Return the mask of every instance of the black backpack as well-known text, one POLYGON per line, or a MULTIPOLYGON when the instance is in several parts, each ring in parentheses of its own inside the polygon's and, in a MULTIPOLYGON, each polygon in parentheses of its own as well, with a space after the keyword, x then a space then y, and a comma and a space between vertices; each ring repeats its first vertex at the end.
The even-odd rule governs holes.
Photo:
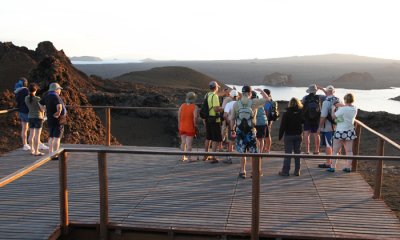
POLYGON ((319 96, 310 94, 311 95, 306 96, 305 100, 304 113, 305 119, 309 121, 309 122, 313 122, 315 123, 319 121, 321 113, 321 105, 320 101, 319 96))
POLYGON ((280 115, 279 112, 278 107, 278 103, 272 100, 271 99, 271 103, 270 108, 268 112, 268 120, 270 121, 274 121, 278 120, 280 115))
MULTIPOLYGON (((199 113, 201 118, 203 119, 207 119, 209 116, 209 112, 211 109, 208 105, 208 99, 209 93, 207 93, 204 98, 203 103, 202 105, 199 113)), ((213 94, 211 101, 212 101, 215 94, 213 94)))

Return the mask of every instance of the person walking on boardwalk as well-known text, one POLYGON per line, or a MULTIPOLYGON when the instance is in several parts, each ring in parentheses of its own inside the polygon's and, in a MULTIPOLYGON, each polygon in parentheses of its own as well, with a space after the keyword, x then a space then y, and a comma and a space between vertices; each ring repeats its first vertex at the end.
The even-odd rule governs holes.
MULTIPOLYGON (((190 152, 192 151, 192 147, 193 139, 196 134, 196 125, 198 117, 198 107, 194 104, 198 96, 193 92, 187 92, 185 102, 181 105, 178 111, 178 120, 179 132, 181 139, 181 147, 180 147, 183 152, 187 151, 190 152)), ((184 161, 195 161, 196 158, 192 157, 187 158, 184 154, 181 160, 184 161)))
POLYGON ((39 151, 41 133, 44 119, 44 107, 40 106, 39 102, 41 97, 35 96, 39 88, 36 83, 31 83, 29 87, 29 96, 25 96, 25 103, 29 110, 28 116, 30 133, 29 138, 30 147, 32 155, 40 156, 45 154, 39 151))
POLYGON ((16 108, 18 108, 18 113, 21 123, 21 137, 23 146, 23 150, 27 151, 32 149, 29 145, 27 138, 29 126, 29 120, 28 116, 29 110, 27 106, 26 107, 25 98, 29 95, 28 84, 28 80, 24 77, 23 77, 16 83, 14 91, 16 102, 16 108))
MULTIPOLYGON (((220 105, 218 94, 218 89, 220 88, 219 84, 215 81, 211 81, 209 84, 210 92, 207 93, 205 97, 208 103, 208 117, 204 121, 206 128, 205 152, 208 152, 210 144, 211 142, 211 148, 212 152, 216 152, 218 146, 222 140, 221 127, 221 116, 220 116, 223 111, 222 107, 220 105)), ((211 163, 218 163, 218 159, 214 156, 208 157, 209 156, 204 156, 203 160, 211 160, 211 163)))
MULTIPOLYGON (((49 154, 58 150, 60 146, 60 141, 63 134, 64 128, 65 123, 66 125, 66 117, 67 111, 64 103, 60 96, 62 88, 58 83, 54 82, 50 84, 48 94, 38 102, 43 106, 45 106, 46 110, 46 115, 48 120, 49 136, 49 154)), ((58 160, 58 156, 52 159, 54 160, 58 160)))
MULTIPOLYGON (((255 126, 256 116, 256 112, 259 107, 264 105, 270 99, 264 91, 260 89, 255 89, 264 97, 260 99, 251 99, 252 94, 252 90, 250 86, 243 86, 242 91, 242 98, 236 102, 233 106, 232 112, 230 120, 231 130, 231 134, 233 138, 236 138, 236 148, 237 152, 242 153, 248 152, 253 153, 257 153, 258 151, 256 141, 256 131, 255 126)), ((246 178, 246 158, 242 156, 241 161, 241 165, 239 175, 240 178, 246 178)))
MULTIPOLYGON (((292 98, 289 102, 287 110, 283 115, 280 126, 279 131, 279 141, 284 137, 284 147, 286 155, 291 153, 300 154, 301 150, 302 137, 303 129, 304 117, 302 109, 303 107, 301 102, 296 98, 292 98)), ((284 160, 282 169, 279 173, 279 175, 284 176, 290 176, 291 157, 285 157, 284 160)), ((294 176, 300 176, 300 157, 295 157, 295 163, 294 176)))
MULTIPOLYGON (((355 118, 357 114, 357 108, 353 104, 355 99, 353 93, 349 93, 344 96, 344 105, 340 103, 335 105, 339 107, 336 112, 332 109, 332 116, 337 124, 336 129, 334 134, 333 147, 333 154, 337 155, 343 145, 347 156, 353 156, 353 140, 357 138, 355 130, 354 125, 355 118)), ((352 164, 352 160, 346 160, 346 167, 342 170, 347 173, 351 172, 352 164)), ((328 169, 329 172, 335 172, 336 167, 337 159, 334 159, 331 168, 328 169)))
POLYGON ((310 135, 313 135, 314 143, 314 154, 319 154, 320 148, 320 141, 319 130, 318 132, 321 111, 321 107, 324 96, 315 94, 318 90, 322 90, 324 89, 314 84, 311 84, 306 91, 309 95, 304 96, 302 100, 303 109, 305 122, 304 123, 304 131, 305 151, 306 155, 310 153, 310 135))
MULTIPOLYGON (((332 155, 333 136, 335 129, 335 124, 331 116, 331 109, 339 102, 338 98, 334 96, 335 91, 334 86, 330 85, 325 88, 326 97, 322 104, 321 111, 321 115, 319 125, 319 130, 321 141, 320 145, 325 147, 325 152, 327 156, 332 155)), ((331 159, 326 159, 326 162, 318 165, 321 168, 330 168, 332 163, 331 159)))

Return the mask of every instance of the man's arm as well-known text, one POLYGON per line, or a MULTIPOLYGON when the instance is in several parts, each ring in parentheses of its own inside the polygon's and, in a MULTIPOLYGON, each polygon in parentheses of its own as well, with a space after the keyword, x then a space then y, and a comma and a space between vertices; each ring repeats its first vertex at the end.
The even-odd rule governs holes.
POLYGON ((53 115, 53 117, 58 118, 60 117, 62 110, 62 104, 57 104, 56 106, 57 110, 53 115))

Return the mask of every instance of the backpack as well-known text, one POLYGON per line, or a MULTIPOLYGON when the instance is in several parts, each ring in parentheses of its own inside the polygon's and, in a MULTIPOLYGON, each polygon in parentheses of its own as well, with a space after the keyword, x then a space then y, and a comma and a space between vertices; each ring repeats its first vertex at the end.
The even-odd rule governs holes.
MULTIPOLYGON (((207 119, 209 116, 209 112, 211 109, 208 105, 208 98, 209 94, 207 93, 205 97, 201 108, 199 114, 202 119, 207 119)), ((211 101, 212 101, 215 94, 213 94, 211 101)))
POLYGON ((251 130, 254 126, 253 125, 252 118, 254 117, 254 113, 252 109, 251 108, 252 104, 252 100, 249 99, 248 103, 247 104, 243 104, 241 100, 237 101, 239 109, 238 110, 237 118, 236 123, 238 127, 243 133, 247 133, 251 131, 251 130))
POLYGON ((329 98, 324 101, 326 101, 330 102, 330 105, 327 117, 326 118, 332 125, 336 125, 336 123, 334 119, 332 117, 331 113, 331 109, 333 105, 334 104, 340 101, 339 100, 337 97, 333 96, 332 98, 329 98))
POLYGON ((320 101, 319 96, 315 95, 307 95, 305 99, 304 113, 305 119, 306 119, 311 122, 313 122, 315 123, 319 121, 321 112, 321 105, 320 101))
POLYGON ((270 121, 274 121, 278 120, 280 115, 279 112, 278 107, 278 103, 272 100, 271 99, 270 106, 270 107, 268 111, 268 120, 270 121))

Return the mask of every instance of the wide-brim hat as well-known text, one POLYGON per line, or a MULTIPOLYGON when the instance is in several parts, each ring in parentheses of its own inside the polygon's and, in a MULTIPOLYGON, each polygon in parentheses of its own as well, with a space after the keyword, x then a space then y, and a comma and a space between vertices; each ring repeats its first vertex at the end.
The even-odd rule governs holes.
POLYGON ((58 83, 52 82, 54 83, 51 83, 49 87, 49 91, 54 91, 58 89, 63 89, 58 83))
POLYGON ((305 91, 308 93, 316 93, 317 91, 318 90, 316 85, 314 84, 310 85, 309 85, 307 90, 305 91))
POLYGON ((193 92, 188 92, 186 95, 186 102, 189 103, 194 103, 196 101, 197 97, 197 95, 193 92))

